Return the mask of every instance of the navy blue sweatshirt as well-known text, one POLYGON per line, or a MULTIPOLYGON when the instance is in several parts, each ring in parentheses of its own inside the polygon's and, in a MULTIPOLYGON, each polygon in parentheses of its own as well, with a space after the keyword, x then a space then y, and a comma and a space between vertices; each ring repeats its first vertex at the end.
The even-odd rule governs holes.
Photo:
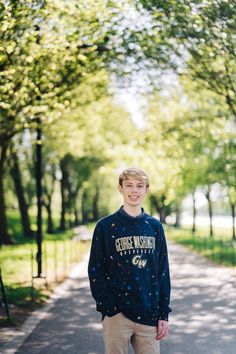
POLYGON ((169 306, 170 298, 170 280, 167 248, 164 231, 162 225, 158 220, 147 214, 142 209, 142 214, 136 217, 129 216, 121 207, 117 212, 100 220, 95 227, 91 248, 88 270, 91 291, 96 303, 97 311, 101 312, 102 316, 113 316, 121 311, 126 317, 135 322, 147 325, 156 326, 159 319, 168 320, 168 313, 172 311, 169 306))

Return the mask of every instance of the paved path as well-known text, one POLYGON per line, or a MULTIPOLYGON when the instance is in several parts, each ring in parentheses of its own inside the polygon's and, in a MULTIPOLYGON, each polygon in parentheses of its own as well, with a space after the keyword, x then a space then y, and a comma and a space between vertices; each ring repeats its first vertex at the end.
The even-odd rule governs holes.
MULTIPOLYGON (((170 318, 170 333, 167 339, 161 341, 161 354, 236 354, 236 275, 232 270, 214 265, 193 253, 191 253, 181 246, 169 243, 172 283, 172 304, 173 312, 170 318)), ((100 316, 95 310, 95 306, 88 287, 88 281, 86 275, 86 263, 80 269, 80 275, 73 273, 67 283, 67 289, 49 309, 46 316, 38 324, 33 331, 19 347, 17 351, 7 349, 0 351, 4 354, 16 353, 21 354, 64 354, 104 354, 101 332, 100 316)), ((133 353, 131 349, 129 354, 133 353)))
POLYGON ((189 253, 184 247, 177 245, 171 245, 170 249, 171 253, 172 287, 172 308, 175 310, 171 316, 170 323, 171 327, 168 339, 162 341, 163 354, 236 354, 236 270, 234 270, 214 265, 205 259, 193 253, 189 253))

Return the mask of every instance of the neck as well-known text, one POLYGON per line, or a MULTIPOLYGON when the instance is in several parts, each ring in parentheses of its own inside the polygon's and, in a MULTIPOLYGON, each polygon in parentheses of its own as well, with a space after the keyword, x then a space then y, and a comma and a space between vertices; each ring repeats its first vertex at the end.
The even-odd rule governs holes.
POLYGON ((123 208, 125 212, 131 216, 135 217, 141 214, 142 212, 141 206, 137 206, 133 207, 128 205, 124 205, 123 208))

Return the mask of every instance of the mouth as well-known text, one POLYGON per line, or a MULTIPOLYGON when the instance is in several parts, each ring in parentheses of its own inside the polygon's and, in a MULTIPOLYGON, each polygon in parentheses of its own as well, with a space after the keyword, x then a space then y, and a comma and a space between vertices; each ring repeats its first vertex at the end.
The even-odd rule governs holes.
POLYGON ((129 196, 130 200, 135 201, 137 201, 139 198, 139 196, 129 196))

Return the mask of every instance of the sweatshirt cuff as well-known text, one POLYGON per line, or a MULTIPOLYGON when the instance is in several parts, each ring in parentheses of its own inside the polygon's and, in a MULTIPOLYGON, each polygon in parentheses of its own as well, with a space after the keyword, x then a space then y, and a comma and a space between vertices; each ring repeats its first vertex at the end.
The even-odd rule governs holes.
POLYGON ((167 308, 163 308, 162 311, 159 312, 158 320, 163 320, 168 321, 170 311, 171 313, 172 311, 173 310, 169 307, 167 308))
POLYGON ((161 320, 168 321, 168 317, 170 316, 167 315, 162 315, 158 317, 158 320, 161 320))

